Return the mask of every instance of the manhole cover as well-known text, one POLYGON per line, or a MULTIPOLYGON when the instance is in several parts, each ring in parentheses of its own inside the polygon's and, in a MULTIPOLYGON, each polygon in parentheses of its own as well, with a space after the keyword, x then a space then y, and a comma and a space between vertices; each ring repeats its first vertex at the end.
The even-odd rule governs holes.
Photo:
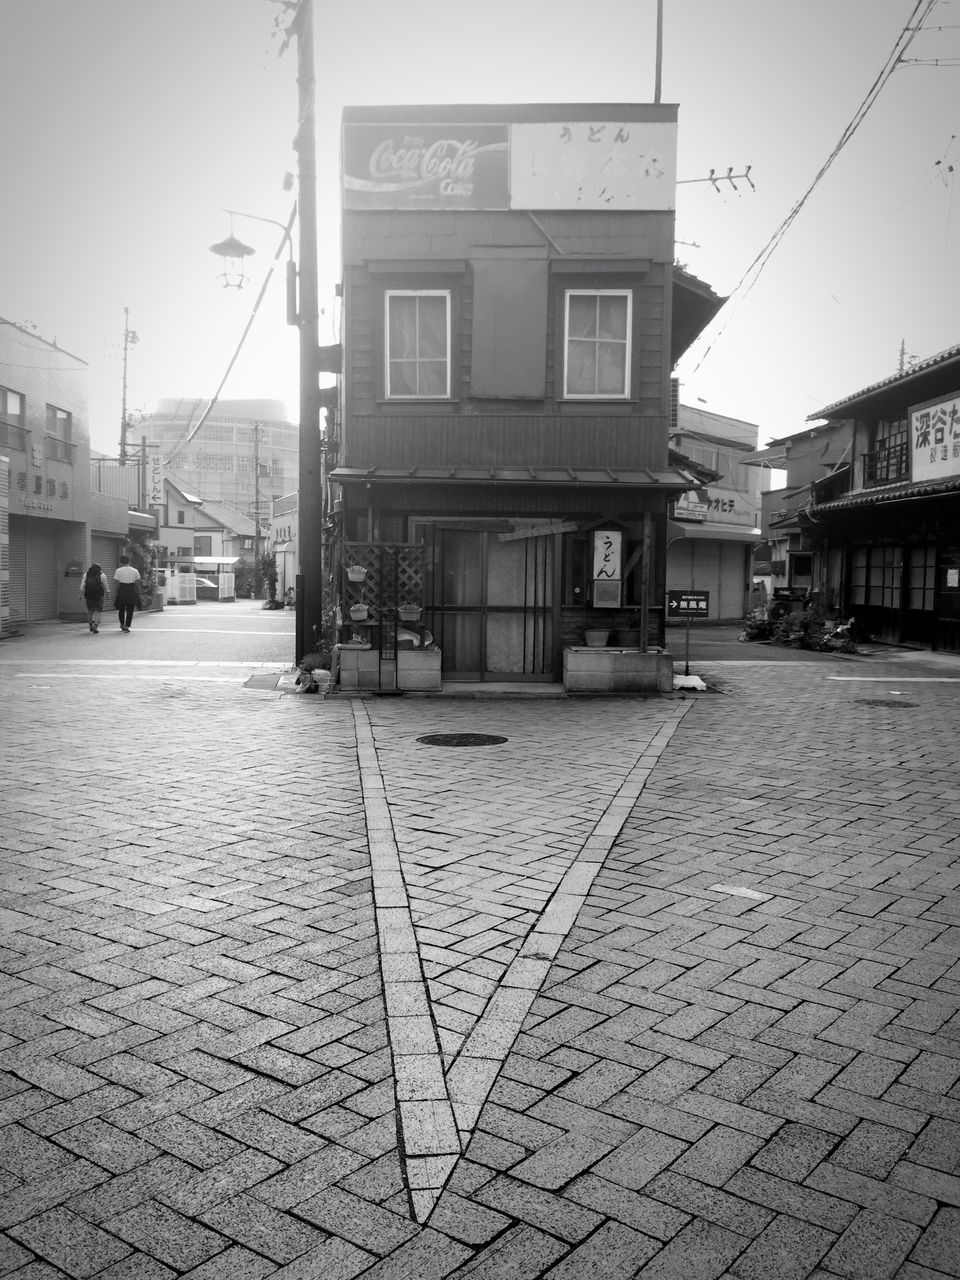
POLYGON ((884 699, 861 699, 856 700, 859 705, 884 707, 900 709, 908 709, 917 707, 918 704, 902 701, 896 701, 884 699))
POLYGON ((497 735, 480 733, 441 733, 421 736, 416 741, 428 745, 447 747, 462 747, 496 745, 509 741, 506 737, 497 735))

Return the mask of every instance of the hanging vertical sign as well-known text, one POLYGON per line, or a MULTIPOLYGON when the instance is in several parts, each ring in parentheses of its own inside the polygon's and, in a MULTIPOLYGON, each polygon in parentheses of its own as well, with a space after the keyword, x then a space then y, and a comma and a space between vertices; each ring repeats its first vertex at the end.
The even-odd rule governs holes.
POLYGON ((155 447, 148 446, 146 458, 146 484, 147 506, 162 506, 164 502, 164 470, 161 452, 155 447))
POLYGON ((607 608, 619 608, 621 601, 622 562, 622 532, 618 530, 594 530, 592 575, 593 585, 592 600, 594 607, 607 608))

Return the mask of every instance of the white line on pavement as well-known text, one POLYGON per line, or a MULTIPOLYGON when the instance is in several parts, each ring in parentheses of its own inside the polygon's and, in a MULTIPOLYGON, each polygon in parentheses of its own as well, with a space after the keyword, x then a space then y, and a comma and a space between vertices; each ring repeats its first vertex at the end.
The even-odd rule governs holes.
POLYGON ((826 679, 839 681, 884 683, 888 684, 897 683, 960 683, 960 677, 905 677, 898 675, 893 675, 870 677, 842 676, 831 676, 826 679))
MULTIPOLYGON (((71 668, 82 666, 108 666, 112 668, 120 666, 177 667, 205 667, 272 670, 283 671, 292 669, 288 663, 273 662, 203 660, 118 659, 117 659, 70 659, 71 668)), ((26 659, 0 659, 0 666, 34 666, 49 667, 54 660, 26 659)))

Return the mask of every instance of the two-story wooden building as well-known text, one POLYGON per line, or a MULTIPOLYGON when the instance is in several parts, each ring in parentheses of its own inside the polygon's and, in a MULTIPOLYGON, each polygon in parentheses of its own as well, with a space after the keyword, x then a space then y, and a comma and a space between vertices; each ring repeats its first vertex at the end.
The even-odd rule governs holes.
POLYGON ((663 645, 667 506, 698 482, 669 457, 670 373, 676 361, 723 303, 709 287, 674 266, 676 106, 615 105, 356 107, 344 111, 342 149, 343 365, 340 423, 329 438, 334 580, 348 639, 351 604, 368 607, 360 632, 380 654, 383 687, 390 687, 399 605, 421 608, 420 628, 440 646, 445 680, 558 681, 564 645, 582 645, 585 629, 641 624, 645 644, 663 645), (346 570, 359 563, 364 579, 353 582, 346 570))
POLYGON ((812 417, 827 419, 826 427, 849 437, 849 451, 829 475, 813 483, 809 503, 798 512, 807 544, 814 555, 814 575, 828 597, 857 619, 861 631, 883 641, 914 644, 960 653, 960 347, 952 347, 822 409, 812 417))

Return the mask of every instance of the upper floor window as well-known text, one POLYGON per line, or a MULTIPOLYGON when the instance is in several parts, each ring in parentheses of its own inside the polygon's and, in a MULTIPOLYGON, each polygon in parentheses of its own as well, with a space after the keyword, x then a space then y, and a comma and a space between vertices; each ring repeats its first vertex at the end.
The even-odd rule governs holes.
POLYGON ((0 421, 16 427, 22 427, 24 419, 24 397, 19 393, 0 386, 0 421))
POLYGON ((385 292, 385 331, 386 335, 385 366, 386 396, 390 398, 419 398, 450 399, 450 292, 445 290, 415 291, 397 291, 385 292))
POLYGON ((629 396, 632 295, 629 290, 589 290, 569 289, 565 295, 564 353, 564 397, 579 399, 624 399, 629 396))
POLYGON ((53 405, 47 404, 46 409, 46 428, 49 433, 63 440, 70 441, 72 434, 72 414, 53 405))

